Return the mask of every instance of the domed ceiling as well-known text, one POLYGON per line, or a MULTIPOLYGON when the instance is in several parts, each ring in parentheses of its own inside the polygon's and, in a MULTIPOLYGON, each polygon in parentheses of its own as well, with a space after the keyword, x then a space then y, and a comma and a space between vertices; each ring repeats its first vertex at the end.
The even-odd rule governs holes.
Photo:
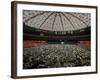
POLYGON ((56 12, 52 11, 54 12, 48 11, 41 11, 27 10, 23 10, 23 20, 24 24, 31 27, 45 30, 54 31, 71 31, 83 29, 87 27, 90 27, 91 25, 91 14, 89 13, 81 13, 65 12, 56 12))

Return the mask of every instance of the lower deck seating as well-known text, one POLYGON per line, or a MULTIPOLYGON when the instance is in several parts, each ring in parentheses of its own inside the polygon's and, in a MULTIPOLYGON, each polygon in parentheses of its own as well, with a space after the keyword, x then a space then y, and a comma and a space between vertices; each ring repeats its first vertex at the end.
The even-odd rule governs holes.
POLYGON ((91 53, 90 51, 79 47, 80 46, 69 44, 45 44, 47 45, 43 45, 29 48, 24 48, 23 57, 23 67, 24 69, 28 69, 43 68, 52 68, 65 67, 69 67, 84 66, 88 66, 92 64, 90 62, 91 58, 90 60, 91 53))

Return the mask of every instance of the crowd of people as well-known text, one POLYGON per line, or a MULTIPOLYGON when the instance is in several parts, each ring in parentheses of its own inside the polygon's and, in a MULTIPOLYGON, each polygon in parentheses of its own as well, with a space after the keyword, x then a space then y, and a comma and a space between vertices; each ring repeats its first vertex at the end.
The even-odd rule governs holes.
POLYGON ((34 69, 38 68, 36 69, 41 68, 52 68, 67 67, 72 67, 83 66, 87 66, 91 65, 91 61, 89 60, 91 60, 90 55, 91 57, 91 53, 90 51, 79 47, 79 46, 71 44, 47 44, 45 45, 37 46, 29 48, 24 48, 23 57, 23 69, 34 69))

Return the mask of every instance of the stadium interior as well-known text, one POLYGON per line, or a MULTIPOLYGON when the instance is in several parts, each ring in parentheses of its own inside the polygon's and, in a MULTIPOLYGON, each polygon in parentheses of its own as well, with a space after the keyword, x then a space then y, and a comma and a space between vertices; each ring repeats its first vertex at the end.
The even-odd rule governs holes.
POLYGON ((25 10, 23 10, 23 11, 23 69, 31 69, 48 68, 52 68, 67 67, 71 67, 86 66, 90 66, 91 64, 91 15, 88 13, 84 13, 66 12, 46 11, 25 10))

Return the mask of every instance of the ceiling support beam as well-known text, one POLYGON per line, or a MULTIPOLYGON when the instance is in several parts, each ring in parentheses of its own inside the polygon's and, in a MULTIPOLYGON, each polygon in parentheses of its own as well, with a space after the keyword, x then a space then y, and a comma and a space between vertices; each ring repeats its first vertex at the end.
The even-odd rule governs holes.
POLYGON ((55 14, 52 26, 52 31, 54 27, 54 25, 56 20, 57 14, 55 14))
POLYGON ((25 23, 32 19, 36 17, 44 14, 46 12, 41 12, 43 13, 40 13, 31 17, 24 21, 25 23))
POLYGON ((73 28, 74 30, 75 28, 73 24, 69 18, 63 13, 61 14, 69 21, 73 28))
POLYGON ((80 18, 70 13, 66 13, 74 17, 75 18, 76 18, 86 25, 87 26, 88 26, 86 22, 85 22, 80 18))
POLYGON ((63 31, 64 31, 64 27, 62 18, 60 12, 59 15, 62 26, 63 31))
POLYGON ((54 12, 52 12, 42 23, 39 28, 41 28, 45 22, 49 19, 50 16, 54 14, 54 12))

